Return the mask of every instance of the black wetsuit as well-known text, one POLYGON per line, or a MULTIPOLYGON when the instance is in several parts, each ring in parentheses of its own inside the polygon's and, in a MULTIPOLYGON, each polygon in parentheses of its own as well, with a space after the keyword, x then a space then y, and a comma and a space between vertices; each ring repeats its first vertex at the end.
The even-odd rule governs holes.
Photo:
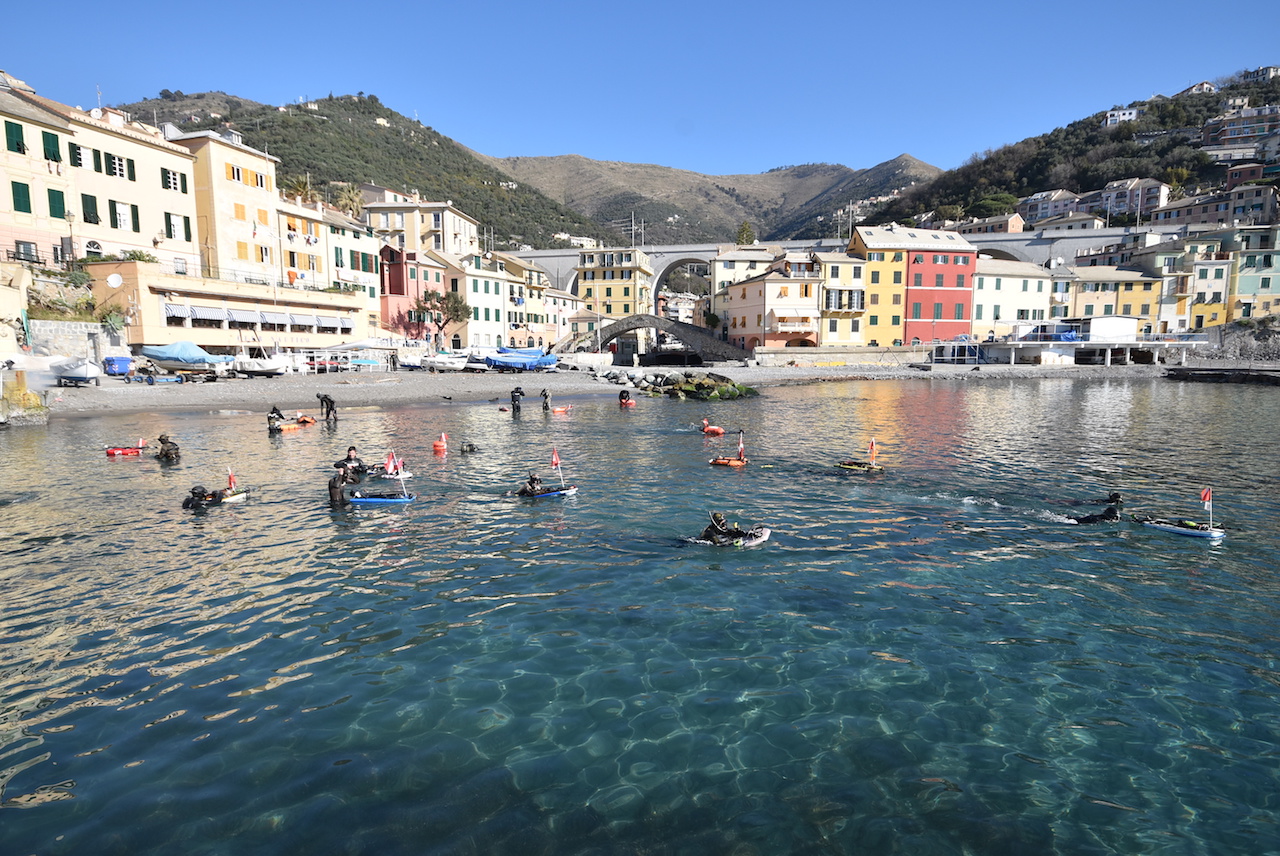
POLYGON ((335 400, 327 394, 318 394, 317 396, 321 405, 322 418, 326 420, 337 420, 335 400))
POLYGON ((521 408, 521 399, 524 394, 523 391, 518 388, 511 392, 511 406, 512 412, 520 412, 521 408))
POLYGON ((1111 505, 1101 513, 1079 516, 1072 516, 1072 519, 1079 524, 1097 524, 1118 521, 1120 517, 1119 513, 1115 506, 1111 505))
POLYGON ((177 462, 180 458, 180 448, 178 444, 166 439, 161 441, 160 449, 156 457, 159 460, 165 462, 177 462))

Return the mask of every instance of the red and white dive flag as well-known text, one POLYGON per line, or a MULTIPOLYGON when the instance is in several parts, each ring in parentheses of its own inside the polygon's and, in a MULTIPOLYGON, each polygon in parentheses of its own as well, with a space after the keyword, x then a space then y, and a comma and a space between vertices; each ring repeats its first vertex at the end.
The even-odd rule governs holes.
POLYGON ((559 469, 561 465, 560 457, 559 457, 557 449, 553 446, 553 452, 551 464, 553 469, 559 469))
POLYGON ((876 442, 874 437, 870 440, 868 451, 870 464, 874 465, 876 456, 876 442))
POLYGON ((236 478, 230 468, 228 470, 228 489, 233 491, 237 488, 237 483, 236 478))
POLYGON ((1206 510, 1210 508, 1212 503, 1212 489, 1208 487, 1202 489, 1200 496, 1202 502, 1206 510))

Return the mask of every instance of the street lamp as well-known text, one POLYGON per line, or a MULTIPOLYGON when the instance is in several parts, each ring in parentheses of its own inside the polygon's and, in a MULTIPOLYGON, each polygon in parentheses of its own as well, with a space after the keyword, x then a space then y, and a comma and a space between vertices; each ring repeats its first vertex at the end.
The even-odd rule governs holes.
POLYGON ((75 260, 74 237, 74 223, 76 219, 76 215, 70 211, 66 211, 63 218, 67 221, 69 233, 68 238, 68 245, 64 256, 63 263, 67 270, 71 270, 71 266, 75 260))

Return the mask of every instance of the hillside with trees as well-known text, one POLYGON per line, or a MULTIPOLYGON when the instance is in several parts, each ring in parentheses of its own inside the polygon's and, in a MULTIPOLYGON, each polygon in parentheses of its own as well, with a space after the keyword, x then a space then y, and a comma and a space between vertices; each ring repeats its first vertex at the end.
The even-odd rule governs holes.
POLYGON ((1218 82, 1219 92, 1160 97, 1125 105, 1146 110, 1137 120, 1103 128, 1106 110, 1045 134, 972 156, 963 166, 946 172, 927 185, 917 187, 868 218, 870 223, 902 222, 931 211, 940 211, 951 218, 991 216, 1012 209, 1006 204, 992 204, 1058 188, 1080 193, 1103 188, 1110 181, 1133 177, 1158 179, 1172 185, 1177 195, 1188 195, 1222 183, 1225 167, 1214 163, 1199 150, 1200 129, 1205 121, 1224 112, 1222 104, 1230 96, 1246 96, 1251 106, 1280 103, 1280 79, 1254 84, 1242 83, 1237 75, 1218 82))
POLYGON ((164 92, 160 98, 119 106, 144 121, 170 121, 187 131, 230 125, 242 133, 246 144, 281 158, 278 174, 280 187, 300 196, 316 195, 336 205, 345 187, 367 181, 403 192, 415 190, 431 201, 452 201, 456 207, 479 220, 483 229, 492 229, 496 249, 509 249, 525 244, 538 248, 558 246, 552 235, 560 232, 595 237, 612 244, 623 238, 562 204, 555 203, 530 185, 520 184, 435 130, 385 107, 375 95, 332 96, 282 109, 215 92, 190 95, 164 92))

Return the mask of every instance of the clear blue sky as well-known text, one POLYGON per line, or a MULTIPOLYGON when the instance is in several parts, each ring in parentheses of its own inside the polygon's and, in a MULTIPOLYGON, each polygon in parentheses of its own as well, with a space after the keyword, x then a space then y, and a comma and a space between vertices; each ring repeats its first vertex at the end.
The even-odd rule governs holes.
POLYGON ((293 3, 229 1, 209 5, 123 1, 110 6, 74 0, 52 7, 21 3, 7 12, 0 67, 52 99, 88 108, 96 103, 128 103, 171 89, 190 93, 214 89, 269 104, 362 91, 476 151, 495 156, 579 154, 593 159, 657 164, 717 175, 762 172, 778 166, 824 161, 864 169, 906 152, 944 169, 958 166, 971 155, 1053 129, 1095 112, 1259 66, 1280 64, 1275 40, 1231 34, 1250 19, 1260 28, 1276 26, 1278 16, 1264 5, 1225 13, 1199 1, 1084 0, 1066 5, 993 0, 984 4, 726 0, 634 3, 564 0, 374 5, 330 0, 293 3))

